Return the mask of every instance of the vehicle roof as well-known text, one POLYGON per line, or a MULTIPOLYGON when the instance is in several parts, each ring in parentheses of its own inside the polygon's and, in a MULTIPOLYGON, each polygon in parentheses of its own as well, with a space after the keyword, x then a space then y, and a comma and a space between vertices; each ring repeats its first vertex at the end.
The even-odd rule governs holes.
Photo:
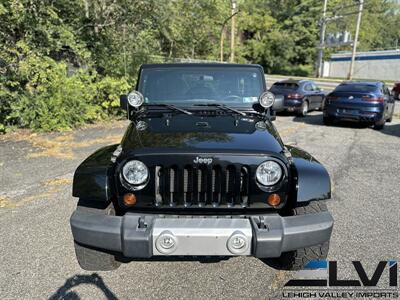
POLYGON ((346 84, 350 85, 353 84, 357 84, 372 85, 379 86, 383 84, 383 82, 377 81, 344 81, 341 83, 339 84, 346 84))
POLYGON ((261 65, 257 64, 243 64, 223 63, 165 63, 161 63, 159 64, 144 64, 140 67, 143 69, 152 68, 158 68, 179 67, 219 67, 223 68, 240 67, 252 67, 264 69, 261 65))
POLYGON ((299 84, 307 82, 311 82, 311 80, 303 80, 289 79, 285 79, 287 80, 282 80, 277 83, 290 83, 299 84))

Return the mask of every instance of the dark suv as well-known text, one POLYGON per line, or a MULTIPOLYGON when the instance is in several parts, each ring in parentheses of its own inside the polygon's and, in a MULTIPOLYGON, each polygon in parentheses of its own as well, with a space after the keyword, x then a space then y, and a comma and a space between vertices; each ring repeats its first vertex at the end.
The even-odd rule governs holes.
POLYGON ((308 80, 296 80, 290 79, 288 80, 284 80, 274 83, 270 89, 270 91, 274 94, 276 99, 272 109, 278 112, 283 111, 296 112, 300 116, 305 117, 310 110, 321 110, 323 106, 325 97, 325 92, 312 81, 308 80))
POLYGON ((383 82, 368 82, 348 81, 340 84, 330 93, 327 96, 323 112, 323 123, 329 126, 337 120, 345 120, 369 123, 373 125, 375 129, 380 130, 384 128, 386 122, 392 122, 395 105, 395 101, 388 88, 383 82))
POLYGON ((70 220, 77 258, 81 267, 88 270, 108 270, 116 268, 121 262, 134 258, 149 259, 153 257, 172 256, 221 257, 247 255, 272 259, 274 265, 288 269, 299 269, 308 259, 326 259, 333 224, 333 220, 323 200, 331 198, 330 179, 325 168, 307 152, 297 148, 284 145, 271 121, 271 107, 274 101, 273 93, 267 92, 263 69, 258 65, 214 64, 159 64, 141 66, 136 90, 121 98, 121 104, 131 121, 120 144, 103 147, 90 156, 76 169, 73 184, 73 196, 79 198, 77 208, 70 220))

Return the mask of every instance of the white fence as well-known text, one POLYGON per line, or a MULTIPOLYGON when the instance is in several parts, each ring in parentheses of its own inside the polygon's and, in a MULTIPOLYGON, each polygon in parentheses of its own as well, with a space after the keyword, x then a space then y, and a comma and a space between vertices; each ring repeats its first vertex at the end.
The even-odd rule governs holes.
MULTIPOLYGON (((357 53, 355 63, 353 78, 366 79, 389 80, 393 80, 400 81, 400 49, 396 50, 361 52, 357 53)), ((351 57, 351 53, 339 53, 331 56, 331 60, 324 63, 323 74, 324 77, 333 77, 346 78, 348 75, 351 57)))

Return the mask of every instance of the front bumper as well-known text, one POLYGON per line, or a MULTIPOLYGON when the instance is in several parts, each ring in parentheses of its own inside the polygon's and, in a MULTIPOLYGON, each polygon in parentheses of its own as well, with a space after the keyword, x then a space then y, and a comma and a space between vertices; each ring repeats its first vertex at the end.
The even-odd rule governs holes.
POLYGON ((73 237, 75 241, 81 244, 105 250, 122 253, 124 257, 137 258, 148 258, 161 255, 198 256, 223 256, 252 255, 260 258, 279 257, 281 253, 320 244, 330 239, 333 226, 333 218, 329 212, 322 212, 313 214, 284 217, 275 214, 233 217, 206 217, 172 216, 128 214, 122 216, 113 216, 93 214, 77 210, 72 215, 70 221, 73 237), (239 252, 232 248, 230 242, 232 238, 239 236, 248 243, 239 252), (159 241, 165 236, 172 237, 174 244, 172 251, 160 248, 159 241))

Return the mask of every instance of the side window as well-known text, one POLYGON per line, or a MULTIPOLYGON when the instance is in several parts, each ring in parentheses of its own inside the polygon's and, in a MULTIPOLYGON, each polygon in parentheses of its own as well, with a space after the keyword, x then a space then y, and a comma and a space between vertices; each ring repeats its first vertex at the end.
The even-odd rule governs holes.
POLYGON ((309 83, 305 85, 304 88, 305 91, 313 91, 312 85, 309 83))
POLYGON ((314 84, 316 83, 311 83, 313 91, 317 91, 320 89, 314 84))

